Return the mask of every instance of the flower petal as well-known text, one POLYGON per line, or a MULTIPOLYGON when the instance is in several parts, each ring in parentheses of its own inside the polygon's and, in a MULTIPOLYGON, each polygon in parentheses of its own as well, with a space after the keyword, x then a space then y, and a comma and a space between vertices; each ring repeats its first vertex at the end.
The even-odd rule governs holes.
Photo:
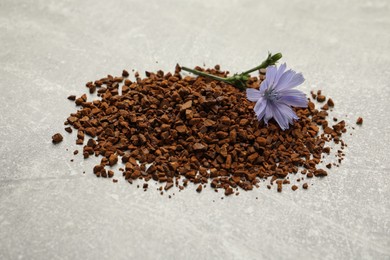
POLYGON ((267 86, 269 87, 273 85, 274 85, 275 79, 277 74, 277 70, 278 71, 276 66, 268 66, 266 70, 265 81, 267 81, 267 86))
POLYGON ((265 80, 263 80, 260 85, 259 90, 261 94, 264 94, 265 90, 268 89, 268 82, 265 80))
POLYGON ((246 89, 247 99, 253 102, 257 102, 261 97, 262 99, 262 95, 260 91, 252 88, 248 88, 246 89))
POLYGON ((279 95, 282 96, 288 95, 293 96, 302 96, 306 97, 306 94, 303 92, 299 90, 295 89, 286 89, 279 91, 279 95))
POLYGON ((275 108, 274 109, 274 105, 272 101, 267 100, 267 102, 264 115, 264 120, 265 124, 268 124, 268 121, 274 116, 274 112, 273 112, 275 108))
POLYGON ((254 108, 254 110, 256 114, 257 118, 259 121, 264 117, 266 105, 267 105, 267 100, 263 98, 260 98, 257 102, 254 108))
POLYGON ((280 78, 277 85, 275 87, 276 90, 279 91, 281 90, 290 88, 290 82, 292 79, 296 74, 296 72, 291 70, 287 70, 289 71, 284 72, 282 76, 280 78))
POLYGON ((299 119, 299 118, 292 109, 291 107, 283 103, 277 102, 273 102, 269 105, 266 107, 270 109, 266 111, 266 116, 264 120, 267 125, 269 119, 267 113, 271 113, 271 112, 268 111, 272 111, 272 117, 273 117, 283 131, 289 128, 289 124, 293 125, 294 121, 295 120, 299 119))
POLYGON ((283 63, 279 68, 276 75, 275 79, 274 84, 277 85, 286 68, 287 67, 286 63, 283 63))
POLYGON ((278 101, 290 106, 297 107, 303 107, 303 108, 307 107, 308 103, 308 102, 307 98, 303 97, 291 96, 282 96, 278 101))
POLYGON ((274 114, 274 118, 275 120, 279 125, 282 130, 288 129, 289 128, 289 124, 290 120, 289 121, 289 116, 288 116, 281 111, 281 109, 279 109, 279 105, 281 104, 277 104, 276 106, 275 104, 274 114))
POLYGON ((299 119, 299 118, 296 114, 292 109, 291 107, 283 103, 279 103, 278 102, 277 107, 281 114, 283 114, 290 124, 293 124, 293 121, 299 119))
POLYGON ((289 89, 287 90, 281 91, 279 100, 278 101, 288 105, 290 106, 299 107, 307 107, 308 103, 307 97, 306 96, 302 91, 294 89, 289 89))
POLYGON ((302 74, 303 73, 296 73, 292 78, 289 83, 289 88, 293 88, 298 86, 304 82, 305 80, 302 74))

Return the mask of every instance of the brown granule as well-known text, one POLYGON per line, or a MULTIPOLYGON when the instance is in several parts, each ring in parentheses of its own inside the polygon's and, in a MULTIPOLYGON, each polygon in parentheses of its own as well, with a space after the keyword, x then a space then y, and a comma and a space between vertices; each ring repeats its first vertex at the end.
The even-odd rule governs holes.
POLYGON ((123 70, 122 75, 122 77, 128 77, 129 76, 129 72, 127 70, 123 70))
MULTIPOLYGON (((65 123, 77 130, 76 144, 83 145, 83 154, 85 159, 93 155, 102 157, 101 163, 93 168, 93 172, 98 177, 112 177, 114 172, 104 167, 117 165, 119 158, 124 165, 123 177, 131 184, 138 179, 146 181, 152 180, 165 184, 164 188, 159 189, 162 193, 175 186, 182 190, 191 182, 197 185, 197 191, 201 192, 203 185, 209 183, 214 190, 224 189, 226 197, 235 193, 234 189, 251 190, 255 187, 259 187, 259 180, 270 178, 272 184, 275 180, 280 193, 283 185, 289 185, 289 175, 299 173, 303 167, 306 178, 326 176, 328 172, 316 168, 323 156, 330 153, 330 148, 326 144, 332 141, 344 147, 341 137, 346 130, 344 120, 332 125, 326 110, 335 105, 329 100, 324 109, 317 109, 314 102, 310 101, 307 108, 293 108, 300 119, 286 131, 282 131, 275 121, 271 120, 267 126, 256 120, 253 110, 255 103, 248 101, 245 93, 225 83, 200 77, 185 76, 181 74, 178 65, 174 73, 146 72, 146 77, 142 78, 135 72, 135 82, 124 78, 130 76, 124 70, 121 77, 109 76, 86 84, 87 89, 96 89, 98 99, 88 100, 85 94, 73 100, 80 109, 69 116, 65 123)), ((257 89, 264 77, 252 77, 248 82, 248 87, 257 89)), ((323 102, 327 99, 320 92, 312 93, 313 99, 323 102)), ((228 74, 217 69, 208 69, 207 72, 223 77, 228 74)), ((292 185, 293 191, 299 187, 292 185)), ((307 189, 306 182, 302 188, 307 189)), ((148 187, 145 182, 144 189, 148 187)))
POLYGON ((314 171, 314 176, 319 177, 327 176, 327 172, 325 170, 321 169, 318 169, 314 171))
POLYGON ((361 117, 359 117, 356 122, 357 125, 362 125, 363 123, 363 118, 361 117))
POLYGON ((327 105, 330 107, 334 107, 334 103, 332 99, 330 97, 327 102, 327 105))
POLYGON ((66 127, 64 130, 69 133, 73 133, 71 132, 73 131, 71 127, 66 127))
POLYGON ((328 104, 326 104, 322 107, 320 108, 323 110, 328 110, 329 108, 328 104))
POLYGON ((326 99, 327 98, 323 95, 318 95, 317 97, 317 101, 320 102, 324 102, 326 99))
POLYGON ((52 141, 54 144, 58 144, 58 143, 62 142, 63 138, 63 136, 59 133, 57 133, 52 136, 52 141))
MULTIPOLYGON (((112 154, 110 155, 108 161, 109 159, 109 165, 111 166, 115 165, 118 161, 118 155, 116 154, 112 154)), ((89 148, 92 149, 92 147, 89 148)))
POLYGON ((282 184, 283 184, 281 180, 278 180, 276 181, 277 185, 277 190, 278 192, 282 192, 282 184))
POLYGON ((228 196, 234 193, 233 189, 231 187, 227 187, 225 190, 225 196, 228 196))
POLYGON ((68 100, 75 101, 76 97, 75 95, 71 95, 67 97, 68 100))
POLYGON ((171 182, 167 182, 166 187, 165 185, 164 190, 168 190, 173 187, 173 183, 171 182))

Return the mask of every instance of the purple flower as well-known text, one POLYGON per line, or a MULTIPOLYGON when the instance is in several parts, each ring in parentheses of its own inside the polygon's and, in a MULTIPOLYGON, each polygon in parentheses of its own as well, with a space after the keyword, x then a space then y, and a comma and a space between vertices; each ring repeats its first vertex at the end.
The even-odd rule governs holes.
POLYGON ((246 91, 248 100, 256 102, 254 109, 255 112, 259 121, 264 118, 264 122, 268 124, 269 119, 274 118, 282 130, 289 129, 289 124, 293 124, 293 121, 299 119, 298 117, 291 107, 307 107, 308 103, 305 93, 294 88, 303 83, 304 79, 301 73, 297 73, 292 70, 285 71, 286 67, 286 64, 282 64, 279 68, 272 66, 268 67, 266 71, 266 78, 261 84, 259 90, 248 88, 246 91))

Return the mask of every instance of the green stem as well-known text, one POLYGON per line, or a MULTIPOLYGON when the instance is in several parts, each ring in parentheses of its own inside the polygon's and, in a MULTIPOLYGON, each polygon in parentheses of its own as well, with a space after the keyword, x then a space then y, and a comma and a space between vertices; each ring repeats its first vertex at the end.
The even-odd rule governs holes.
POLYGON ((228 83, 228 82, 227 78, 224 78, 210 74, 200 71, 192 69, 185 67, 181 67, 181 69, 192 73, 196 75, 198 75, 210 78, 215 80, 222 81, 228 83))
POLYGON ((192 69, 185 67, 181 67, 181 69, 185 71, 190 72, 196 75, 201 76, 207 77, 216 80, 221 81, 234 86, 244 91, 246 87, 246 83, 249 78, 249 73, 261 69, 266 68, 271 65, 275 65, 275 64, 278 60, 282 58, 282 54, 280 53, 273 55, 269 52, 267 59, 263 61, 260 65, 254 68, 244 72, 240 74, 234 74, 233 76, 226 78, 221 77, 210 74, 205 72, 192 69))
POLYGON ((267 58, 267 59, 263 61, 260 65, 256 67, 246 71, 241 74, 248 74, 255 71, 266 68, 271 65, 275 65, 276 62, 281 58, 282 58, 282 54, 280 53, 278 53, 272 56, 271 55, 270 53, 267 58))

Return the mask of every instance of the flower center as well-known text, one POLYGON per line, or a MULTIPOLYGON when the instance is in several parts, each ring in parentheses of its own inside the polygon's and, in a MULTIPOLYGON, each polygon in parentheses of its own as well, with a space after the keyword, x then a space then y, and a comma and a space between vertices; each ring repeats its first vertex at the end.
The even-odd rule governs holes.
POLYGON ((264 95, 265 98, 272 101, 279 99, 279 95, 278 94, 275 90, 273 86, 273 85, 269 87, 265 90, 264 95))

